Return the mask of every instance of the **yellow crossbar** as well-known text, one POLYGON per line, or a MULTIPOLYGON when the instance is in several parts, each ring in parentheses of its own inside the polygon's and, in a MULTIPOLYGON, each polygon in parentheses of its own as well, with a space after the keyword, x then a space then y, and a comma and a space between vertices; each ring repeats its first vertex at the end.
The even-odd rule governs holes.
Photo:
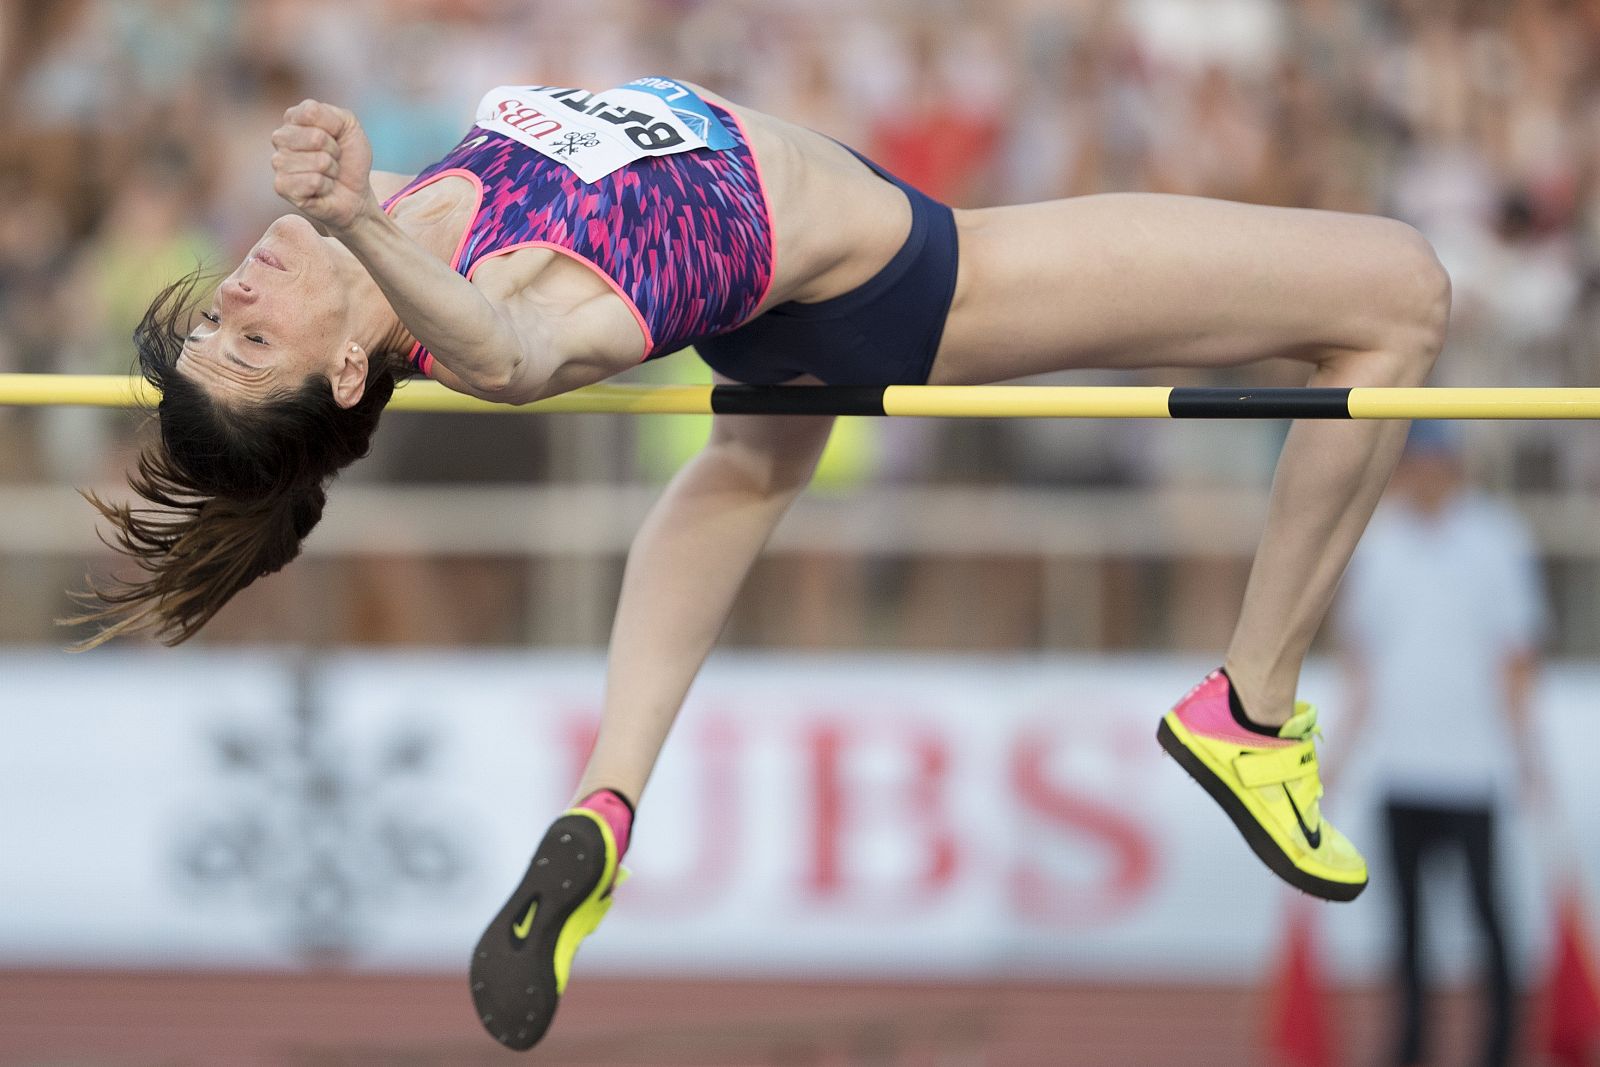
MULTIPOLYGON (((958 386, 792 387, 596 385, 524 406, 498 405, 455 393, 434 382, 414 381, 401 385, 389 407, 395 410, 427 412, 685 414, 824 414, 1004 418, 1102 418, 1541 419, 1600 419, 1600 388, 1457 388, 1249 389, 1077 386, 958 386)), ((141 379, 108 375, 0 374, 0 406, 85 406, 118 408, 153 405, 158 397, 141 379)))

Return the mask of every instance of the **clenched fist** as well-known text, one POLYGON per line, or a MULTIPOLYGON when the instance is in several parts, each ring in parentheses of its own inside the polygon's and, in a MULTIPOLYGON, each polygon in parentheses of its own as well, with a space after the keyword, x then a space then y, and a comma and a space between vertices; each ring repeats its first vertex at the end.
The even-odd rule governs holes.
POLYGON ((286 110, 283 124, 272 135, 275 192, 311 219, 335 233, 350 228, 368 207, 376 207, 376 198, 370 186, 371 146, 355 115, 346 109, 309 99, 286 110))

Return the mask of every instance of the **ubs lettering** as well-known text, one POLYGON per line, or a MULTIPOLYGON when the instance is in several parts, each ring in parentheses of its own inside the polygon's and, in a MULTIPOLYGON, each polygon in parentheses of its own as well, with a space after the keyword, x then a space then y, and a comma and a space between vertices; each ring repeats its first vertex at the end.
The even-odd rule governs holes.
POLYGON ((561 122, 538 110, 521 105, 511 100, 499 102, 497 109, 503 122, 536 138, 543 138, 561 129, 561 122))

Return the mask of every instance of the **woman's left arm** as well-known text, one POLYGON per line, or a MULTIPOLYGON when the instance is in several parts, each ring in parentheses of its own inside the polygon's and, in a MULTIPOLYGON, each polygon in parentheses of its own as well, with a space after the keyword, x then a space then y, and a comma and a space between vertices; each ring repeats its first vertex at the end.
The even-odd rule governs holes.
POLYGON ((556 319, 522 314, 517 321, 453 269, 409 237, 382 210, 370 181, 371 147, 353 112, 309 99, 286 111, 284 123, 273 135, 276 192, 342 242, 368 270, 403 323, 449 372, 447 384, 481 398, 517 404, 546 394, 566 360, 567 331, 558 328, 556 319))

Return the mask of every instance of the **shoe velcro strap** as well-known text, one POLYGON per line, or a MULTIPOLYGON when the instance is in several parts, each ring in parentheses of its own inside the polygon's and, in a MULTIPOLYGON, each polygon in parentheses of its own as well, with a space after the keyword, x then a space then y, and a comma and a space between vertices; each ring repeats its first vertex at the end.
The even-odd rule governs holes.
POLYGON ((1257 753, 1242 754, 1234 759, 1234 770, 1243 786, 1254 788, 1287 782, 1318 773, 1314 746, 1310 741, 1296 745, 1257 753))

